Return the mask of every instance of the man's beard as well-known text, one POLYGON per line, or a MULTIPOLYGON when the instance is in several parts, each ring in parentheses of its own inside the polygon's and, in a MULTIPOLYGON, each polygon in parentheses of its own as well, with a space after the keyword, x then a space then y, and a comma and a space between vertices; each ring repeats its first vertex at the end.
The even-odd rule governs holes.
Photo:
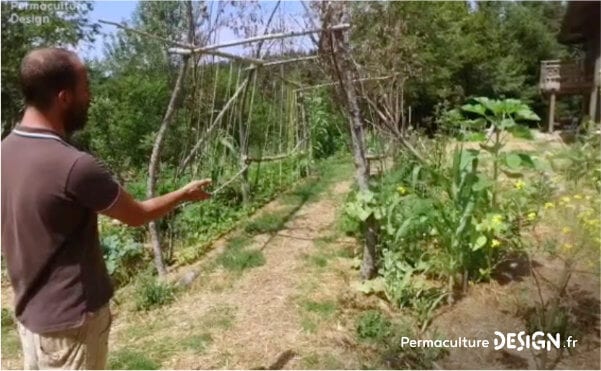
POLYGON ((64 123, 66 134, 69 136, 75 132, 84 128, 86 124, 88 116, 88 107, 85 103, 80 105, 73 105, 70 109, 65 112, 65 119, 64 123))

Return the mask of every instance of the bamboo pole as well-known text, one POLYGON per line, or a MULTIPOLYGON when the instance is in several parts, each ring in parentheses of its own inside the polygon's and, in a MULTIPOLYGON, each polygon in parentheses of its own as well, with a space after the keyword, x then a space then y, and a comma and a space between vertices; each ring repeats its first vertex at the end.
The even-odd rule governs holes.
POLYGON ((219 122, 220 122, 224 115, 232 104, 244 89, 248 82, 249 78, 247 76, 245 79, 232 96, 226 103, 215 119, 205 133, 205 134, 195 145, 180 166, 182 170, 186 167, 193 157, 195 153, 199 150, 202 145, 219 122))
POLYGON ((304 155, 307 153, 304 151, 293 152, 295 151, 287 153, 286 153, 278 155, 268 156, 266 156, 258 158, 248 157, 244 158, 245 163, 248 164, 255 162, 259 163, 260 162, 269 162, 283 160, 288 158, 294 155, 304 155))
MULTIPOLYGON (((195 45, 167 39, 153 34, 131 28, 119 23, 103 20, 99 20, 99 23, 101 23, 115 26, 127 32, 130 32, 168 44, 176 46, 175 48, 169 48, 167 52, 184 55, 190 55, 194 53, 195 45)), ((254 58, 240 56, 225 52, 216 50, 207 50, 203 53, 254 64, 263 64, 262 60, 254 58)))
MULTIPOLYGON (((312 56, 307 56, 301 57, 282 60, 277 60, 269 62, 262 61, 261 67, 267 67, 279 65, 299 62, 313 60, 317 59, 319 57, 316 55, 310 55, 312 56)), ((256 68, 258 66, 251 66, 246 68, 246 70, 248 70, 256 68)))
MULTIPOLYGON (((309 86, 299 88, 294 91, 296 92, 301 91, 310 90, 323 87, 332 86, 338 85, 341 82, 336 81, 335 82, 331 82, 320 84, 309 86)), ((393 75, 383 76, 379 77, 363 78, 352 80, 353 83, 359 82, 372 81, 376 81, 389 79, 397 75, 397 74, 393 75)))
MULTIPOLYGON (((265 62, 259 59, 251 57, 246 57, 233 54, 217 50, 209 50, 201 52, 205 54, 210 54, 239 61, 244 62, 250 63, 254 65, 261 65, 265 62)), ((169 48, 168 51, 170 53, 184 55, 198 54, 201 53, 184 47, 179 47, 175 48, 169 48)))
POLYGON ((245 44, 262 41, 277 39, 281 39, 306 35, 308 34, 326 31, 331 31, 344 30, 350 28, 350 24, 346 23, 336 25, 326 28, 320 28, 308 30, 283 33, 268 34, 239 40, 199 47, 192 46, 192 53, 203 53, 217 49, 245 44))

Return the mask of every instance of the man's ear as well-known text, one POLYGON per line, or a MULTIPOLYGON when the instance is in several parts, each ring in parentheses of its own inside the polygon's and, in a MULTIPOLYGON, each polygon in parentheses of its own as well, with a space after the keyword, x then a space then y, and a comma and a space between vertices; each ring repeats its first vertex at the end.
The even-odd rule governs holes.
POLYGON ((67 90, 62 90, 58 93, 57 97, 57 101, 59 105, 63 107, 67 107, 70 106, 72 99, 72 93, 67 90))

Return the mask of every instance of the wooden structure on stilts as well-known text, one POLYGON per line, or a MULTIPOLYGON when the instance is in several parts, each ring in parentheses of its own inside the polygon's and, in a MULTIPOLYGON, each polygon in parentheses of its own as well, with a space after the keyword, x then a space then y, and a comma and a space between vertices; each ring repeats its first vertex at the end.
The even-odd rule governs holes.
POLYGON ((585 2, 570 2, 564 17, 559 37, 559 41, 565 44, 578 44, 582 45, 586 55, 582 60, 574 61, 546 60, 541 62, 540 87, 542 94, 548 98, 549 102, 547 121, 548 132, 554 131, 556 104, 558 97, 570 95, 579 95, 583 97, 583 115, 596 123, 601 123, 600 91, 601 83, 600 23, 601 13, 601 3, 597 1, 587 1, 585 2))

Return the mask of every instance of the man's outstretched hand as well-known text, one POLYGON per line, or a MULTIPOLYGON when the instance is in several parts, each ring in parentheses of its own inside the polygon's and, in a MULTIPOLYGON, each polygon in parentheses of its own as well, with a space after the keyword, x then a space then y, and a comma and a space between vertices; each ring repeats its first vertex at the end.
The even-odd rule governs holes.
POLYGON ((193 181, 181 188, 170 193, 143 201, 137 201, 126 191, 121 189, 116 200, 111 207, 103 211, 102 214, 118 220, 128 225, 138 227, 163 216, 182 202, 207 200, 212 195, 204 190, 212 183, 211 179, 202 179, 204 180, 193 181))
POLYGON ((204 179, 202 180, 192 181, 182 188, 181 190, 183 194, 184 201, 198 201, 205 200, 211 197, 211 194, 205 191, 206 188, 211 185, 212 181, 211 179, 204 179))

